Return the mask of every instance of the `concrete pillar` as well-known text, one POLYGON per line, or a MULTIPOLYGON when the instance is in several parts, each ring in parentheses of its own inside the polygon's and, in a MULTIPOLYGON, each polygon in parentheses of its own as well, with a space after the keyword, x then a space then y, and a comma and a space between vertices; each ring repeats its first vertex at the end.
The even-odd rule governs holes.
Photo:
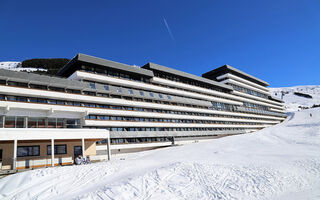
POLYGON ((85 141, 83 137, 82 140, 82 157, 85 158, 85 141))
POLYGON ((51 166, 54 166, 55 162, 54 164, 54 139, 51 139, 51 166))
POLYGON ((13 170, 16 170, 17 164, 17 140, 14 140, 14 144, 13 159, 13 170))
POLYGON ((110 138, 107 138, 107 152, 108 160, 111 160, 111 151, 110 142, 110 138))

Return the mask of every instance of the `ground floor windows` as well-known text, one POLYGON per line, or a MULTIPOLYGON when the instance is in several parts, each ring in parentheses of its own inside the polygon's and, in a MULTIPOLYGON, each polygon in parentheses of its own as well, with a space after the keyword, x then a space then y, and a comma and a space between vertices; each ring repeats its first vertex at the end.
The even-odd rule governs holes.
MULTIPOLYGON (((67 147, 64 143, 63 145, 54 145, 54 154, 67 154, 67 147)), ((47 155, 51 155, 51 145, 47 145, 47 155)))
POLYGON ((21 146, 17 147, 17 155, 18 157, 35 156, 39 156, 40 154, 40 147, 39 145, 37 146, 21 146))

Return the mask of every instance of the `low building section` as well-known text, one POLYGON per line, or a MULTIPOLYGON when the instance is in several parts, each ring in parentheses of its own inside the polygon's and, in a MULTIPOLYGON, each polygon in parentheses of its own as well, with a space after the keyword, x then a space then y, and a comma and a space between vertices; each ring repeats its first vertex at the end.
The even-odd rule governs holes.
MULTIPOLYGON (((107 148, 108 139, 103 138, 85 138, 93 145, 91 150, 82 154, 105 158, 109 150, 113 154, 119 154, 157 148, 174 144, 181 144, 232 135, 252 132, 281 122, 286 118, 283 101, 271 97, 266 82, 226 65, 206 73, 201 77, 152 63, 139 67, 122 64, 82 54, 79 54, 58 72, 57 77, 51 77, 29 73, 0 70, 0 124, 1 130, 0 134, 9 135, 11 129, 23 132, 27 130, 41 129, 54 135, 50 130, 63 130, 67 135, 69 130, 89 130, 94 133, 96 129, 110 131, 111 148, 107 148)), ((0 151, 3 166, 8 166, 4 160, 14 159, 13 149, 16 149, 17 168, 20 161, 27 163, 32 158, 38 158, 46 161, 38 162, 40 166, 49 163, 51 139, 47 138, 41 141, 37 139, 25 141, 0 140, 0 151), (27 156, 18 156, 24 151, 27 156)), ((53 163, 73 163, 76 149, 83 138, 71 138, 70 141, 57 139, 57 155, 60 160, 53 163)))

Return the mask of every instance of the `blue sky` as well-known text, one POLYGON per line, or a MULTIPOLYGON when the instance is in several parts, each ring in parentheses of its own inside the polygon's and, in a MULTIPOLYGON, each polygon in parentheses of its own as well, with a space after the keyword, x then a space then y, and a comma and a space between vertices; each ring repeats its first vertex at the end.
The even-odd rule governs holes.
POLYGON ((31 1, 0 0, 0 61, 20 61, 32 58, 72 58, 79 52, 132 65, 143 65, 149 61, 198 75, 225 64, 230 65, 269 82, 272 87, 303 85, 320 85, 320 1, 316 0, 300 1, 293 0, 245 1, 218 0, 182 1, 167 0, 161 1, 102 1, 70 1, 31 1))

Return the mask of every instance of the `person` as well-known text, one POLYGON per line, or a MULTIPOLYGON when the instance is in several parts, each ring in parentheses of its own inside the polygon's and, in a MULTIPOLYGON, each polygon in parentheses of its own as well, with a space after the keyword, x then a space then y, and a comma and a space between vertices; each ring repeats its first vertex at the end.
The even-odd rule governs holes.
POLYGON ((81 164, 86 164, 86 158, 85 157, 81 157, 81 164))
POLYGON ((310 117, 312 117, 312 114, 310 112, 310 117))
POLYGON ((91 160, 89 156, 86 156, 86 164, 90 164, 91 162, 91 160))
POLYGON ((75 160, 76 165, 81 165, 82 161, 81 155, 78 155, 75 160))

